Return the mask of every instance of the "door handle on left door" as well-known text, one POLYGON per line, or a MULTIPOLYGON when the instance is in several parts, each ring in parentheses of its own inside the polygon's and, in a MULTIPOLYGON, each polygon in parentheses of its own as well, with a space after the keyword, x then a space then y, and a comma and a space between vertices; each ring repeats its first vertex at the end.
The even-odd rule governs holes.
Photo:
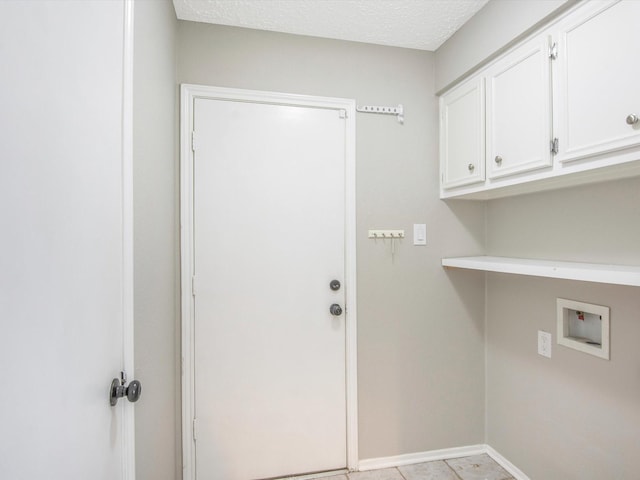
POLYGON ((341 306, 337 304, 332 304, 330 307, 330 313, 335 316, 339 316, 342 314, 342 310, 343 311, 341 306))
POLYGON ((121 379, 114 378, 111 384, 110 393, 109 397, 111 406, 115 406, 117 403, 119 398, 126 397, 131 403, 138 401, 141 395, 142 388, 140 382, 136 380, 131 381, 127 387, 126 384, 126 373, 121 371, 121 379))

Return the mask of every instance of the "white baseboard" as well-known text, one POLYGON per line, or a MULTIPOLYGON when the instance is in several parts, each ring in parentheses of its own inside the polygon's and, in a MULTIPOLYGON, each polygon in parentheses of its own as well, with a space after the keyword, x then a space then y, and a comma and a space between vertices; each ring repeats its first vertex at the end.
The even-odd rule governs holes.
POLYGON ((524 473, 489 445, 483 444, 451 448, 393 456, 359 460, 358 471, 364 471, 378 469, 389 468, 432 461, 449 459, 482 454, 487 454, 508 472, 517 480, 531 480, 524 473))
POLYGON ((409 454, 360 460, 358 470, 362 471, 369 470, 395 467, 438 460, 441 460, 486 453, 486 445, 476 445, 443 449, 409 454))
POLYGON ((493 448, 489 445, 485 445, 486 449, 486 453, 491 457, 506 470, 517 480, 530 480, 528 476, 509 461, 493 448))

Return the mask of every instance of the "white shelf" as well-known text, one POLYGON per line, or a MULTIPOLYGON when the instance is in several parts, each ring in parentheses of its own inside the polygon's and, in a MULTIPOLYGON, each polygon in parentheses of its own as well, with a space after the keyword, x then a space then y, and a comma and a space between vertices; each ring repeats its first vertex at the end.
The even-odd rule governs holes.
POLYGON ((556 261, 486 256, 476 256, 472 257, 465 257, 443 258, 441 263, 445 267, 458 268, 503 273, 593 282, 632 286, 640 286, 640 266, 614 265, 556 261))

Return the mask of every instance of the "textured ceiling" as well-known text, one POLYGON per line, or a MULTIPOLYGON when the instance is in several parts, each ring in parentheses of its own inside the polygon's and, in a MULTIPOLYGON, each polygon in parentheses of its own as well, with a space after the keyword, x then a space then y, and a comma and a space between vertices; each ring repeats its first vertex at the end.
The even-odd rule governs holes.
POLYGON ((173 0, 178 19, 321 37, 434 51, 489 1, 488 0, 173 0))

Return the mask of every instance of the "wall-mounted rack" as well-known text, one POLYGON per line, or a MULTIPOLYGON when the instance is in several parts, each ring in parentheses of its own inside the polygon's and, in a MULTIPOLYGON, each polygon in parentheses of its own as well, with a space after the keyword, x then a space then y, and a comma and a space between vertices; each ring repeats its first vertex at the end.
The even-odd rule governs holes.
POLYGON ((404 113, 403 106, 404 105, 400 104, 395 107, 379 106, 365 105, 356 107, 356 111, 362 113, 371 113, 380 114, 393 115, 397 116, 397 119, 400 124, 404 124, 404 113))
POLYGON ((395 246, 396 240, 404 239, 405 235, 405 231, 396 229, 378 230, 368 230, 368 238, 376 240, 380 239, 384 240, 389 239, 391 240, 391 255, 392 263, 394 258, 395 254, 396 247, 395 246))

